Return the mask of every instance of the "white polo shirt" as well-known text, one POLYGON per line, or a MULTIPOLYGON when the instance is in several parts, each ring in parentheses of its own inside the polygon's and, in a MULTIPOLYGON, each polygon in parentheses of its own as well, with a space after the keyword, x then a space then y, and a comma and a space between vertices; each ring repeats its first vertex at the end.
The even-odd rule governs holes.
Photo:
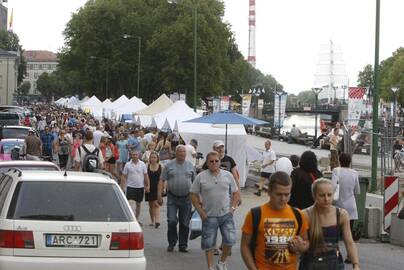
MULTIPOLYGON (((276 153, 271 149, 267 150, 266 149, 263 153, 263 164, 266 164, 270 162, 271 160, 276 161, 276 153)), ((272 173, 276 172, 275 171, 275 162, 274 162, 270 165, 266 166, 266 167, 261 169, 261 172, 272 173)))
POLYGON ((140 160, 138 160, 137 164, 132 161, 126 163, 123 172, 123 174, 127 176, 127 186, 133 188, 144 188, 144 175, 147 174, 147 168, 144 162, 140 160))

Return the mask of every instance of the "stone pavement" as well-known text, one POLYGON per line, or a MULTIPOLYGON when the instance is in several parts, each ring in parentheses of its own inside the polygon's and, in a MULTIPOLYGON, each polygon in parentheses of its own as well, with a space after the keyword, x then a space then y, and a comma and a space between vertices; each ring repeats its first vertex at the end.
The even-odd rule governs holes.
MULTIPOLYGON (((179 253, 177 246, 173 253, 166 252, 167 244, 167 239, 166 234, 167 230, 166 213, 166 204, 161 209, 161 226, 158 230, 148 226, 149 220, 148 205, 144 202, 140 220, 144 225, 145 253, 147 260, 147 270, 183 270, 181 269, 203 270, 207 269, 206 264, 205 256, 203 252, 200 248, 200 237, 189 242, 189 253, 185 254, 179 253)), ((362 269, 369 270, 403 270, 404 248, 398 247, 388 244, 382 244, 373 240, 361 239, 358 245, 362 269)), ((243 203, 235 213, 235 220, 237 232, 237 242, 232 252, 233 254, 229 260, 229 270, 242 270, 246 269, 241 259, 240 250, 241 227, 243 223, 245 215, 249 209, 258 205, 265 203, 268 199, 266 195, 259 197, 252 194, 255 190, 252 186, 254 182, 248 180, 247 187, 242 190, 242 195, 243 203)), ((345 253, 342 241, 340 244, 345 255, 345 253)), ((352 269, 351 266, 346 266, 347 270, 352 269)))

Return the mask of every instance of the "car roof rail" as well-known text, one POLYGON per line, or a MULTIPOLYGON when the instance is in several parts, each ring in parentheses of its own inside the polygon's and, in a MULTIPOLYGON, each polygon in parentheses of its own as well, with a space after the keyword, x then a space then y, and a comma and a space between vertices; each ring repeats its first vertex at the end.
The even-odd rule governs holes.
POLYGON ((22 175, 22 170, 18 168, 14 167, 10 168, 9 168, 8 172, 11 172, 9 171, 16 173, 17 172, 18 173, 18 177, 21 177, 22 175))

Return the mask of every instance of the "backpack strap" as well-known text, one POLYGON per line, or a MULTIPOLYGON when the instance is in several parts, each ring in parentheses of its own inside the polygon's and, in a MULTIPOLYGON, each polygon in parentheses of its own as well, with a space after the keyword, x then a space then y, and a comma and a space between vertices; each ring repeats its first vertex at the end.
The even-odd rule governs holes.
POLYGON ((261 218, 261 207, 259 206, 257 207, 251 208, 252 221, 253 229, 252 237, 250 243, 250 250, 255 262, 255 253, 257 238, 258 236, 259 226, 261 218))
POLYGON ((296 230, 296 235, 300 235, 301 231, 302 223, 302 217, 300 212, 295 207, 291 207, 297 221, 298 225, 297 232, 296 230))

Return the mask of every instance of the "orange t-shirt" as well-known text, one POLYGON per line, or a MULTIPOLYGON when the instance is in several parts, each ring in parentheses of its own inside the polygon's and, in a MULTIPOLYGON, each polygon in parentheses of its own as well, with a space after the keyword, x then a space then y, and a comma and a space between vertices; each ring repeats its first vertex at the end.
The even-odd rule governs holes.
MULTIPOLYGON (((256 266, 261 270, 270 269, 297 270, 297 255, 289 252, 288 243, 296 234, 298 227, 298 223, 293 212, 293 211, 289 205, 281 210, 273 210, 267 203, 261 206, 261 219, 258 227, 259 231, 257 235, 257 245, 255 251, 255 256, 256 266)), ((246 216, 244 224, 242 228, 242 232, 248 234, 252 234, 253 230, 252 217, 251 211, 250 210, 246 216)), ((305 233, 308 229, 308 223, 302 212, 298 210, 301 214, 302 220, 301 235, 305 233)))

